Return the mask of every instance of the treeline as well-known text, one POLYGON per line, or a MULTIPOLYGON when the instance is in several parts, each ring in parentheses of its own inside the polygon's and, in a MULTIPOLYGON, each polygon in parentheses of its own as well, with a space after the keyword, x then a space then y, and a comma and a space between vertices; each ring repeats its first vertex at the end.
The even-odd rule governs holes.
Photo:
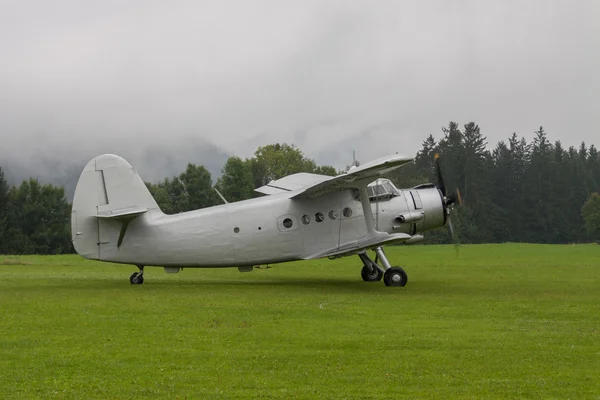
POLYGON ((0 254, 56 254, 69 253, 73 251, 70 237, 70 221, 71 205, 67 202, 63 187, 49 185, 42 185, 35 179, 24 180, 19 186, 9 187, 0 166, 0 254))
MULTIPOLYGON (((433 165, 435 153, 441 154, 442 168, 447 191, 459 189, 463 202, 462 206, 455 208, 453 218, 460 242, 469 243, 510 242, 551 243, 566 243, 599 240, 600 227, 594 221, 600 218, 600 206, 591 194, 598 191, 600 186, 600 157, 594 144, 588 147, 582 142, 578 149, 572 146, 565 148, 559 140, 551 144, 541 126, 530 143, 514 134, 506 141, 500 141, 492 151, 487 149, 487 140, 476 123, 465 124, 461 130, 456 122, 451 122, 443 130, 443 137, 438 141, 431 135, 426 138, 416 156, 415 163, 395 173, 395 182, 406 187, 424 181, 436 182, 433 165), (593 205, 588 206, 588 212, 581 212, 586 201, 593 205)), ((449 242, 449 235, 442 230, 427 235, 429 243, 449 242)))
MULTIPOLYGON (((600 158, 594 145, 564 148, 559 140, 551 144, 541 126, 530 143, 514 134, 505 141, 499 142, 493 150, 487 150, 487 140, 475 123, 465 124, 462 128, 452 121, 443 131, 439 142, 431 135, 423 141, 414 163, 394 171, 389 177, 398 187, 406 188, 437 180, 434 171, 434 154, 440 153, 447 191, 460 191, 464 203, 453 211, 453 222, 461 243, 507 242, 566 243, 600 240, 600 195, 592 193, 600 191, 600 158)), ((229 203, 257 196, 254 189, 280 177, 299 172, 309 172, 334 176, 343 172, 326 165, 318 165, 295 146, 286 144, 272 144, 258 148, 251 158, 230 157, 222 169, 222 174, 214 184, 210 172, 203 166, 190 163, 182 173, 157 183, 145 182, 163 212, 173 214, 223 203, 215 187, 229 203)), ((8 186, 0 167, 0 254, 56 254, 73 252, 70 237, 70 205, 61 186, 41 185, 35 178, 24 181, 18 186, 8 186)), ((450 237, 444 229, 425 234, 427 243, 450 243, 450 237)))

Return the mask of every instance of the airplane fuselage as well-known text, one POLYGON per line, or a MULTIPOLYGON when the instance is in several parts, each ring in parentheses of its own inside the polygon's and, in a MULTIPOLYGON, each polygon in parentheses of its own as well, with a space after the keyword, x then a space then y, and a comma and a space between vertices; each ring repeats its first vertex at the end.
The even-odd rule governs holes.
MULTIPOLYGON (((347 189, 340 192, 323 195, 316 199, 290 199, 288 192, 171 215, 154 210, 143 215, 131 222, 119 248, 117 244, 120 222, 114 221, 98 220, 99 243, 96 254, 89 254, 90 258, 123 263, 133 263, 171 267, 224 267, 267 264, 288 261, 306 259, 327 249, 334 249, 359 240, 367 234, 361 204, 353 190, 347 189)), ((404 232, 411 235, 441 226, 444 222, 441 198, 437 189, 420 189, 417 194, 422 204, 415 204, 411 191, 399 191, 399 195, 371 203, 376 229, 383 232, 394 233, 404 232), (415 223, 400 224, 395 217, 411 212, 423 212, 423 218, 415 223)))

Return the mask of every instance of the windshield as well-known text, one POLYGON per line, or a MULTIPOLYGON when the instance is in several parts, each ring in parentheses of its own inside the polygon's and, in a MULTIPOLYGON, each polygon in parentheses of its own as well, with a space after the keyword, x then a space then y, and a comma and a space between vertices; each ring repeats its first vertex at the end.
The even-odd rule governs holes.
POLYGON ((372 183, 367 187, 367 190, 370 200, 372 200, 384 197, 392 197, 399 194, 398 192, 390 181, 386 179, 380 179, 372 183))

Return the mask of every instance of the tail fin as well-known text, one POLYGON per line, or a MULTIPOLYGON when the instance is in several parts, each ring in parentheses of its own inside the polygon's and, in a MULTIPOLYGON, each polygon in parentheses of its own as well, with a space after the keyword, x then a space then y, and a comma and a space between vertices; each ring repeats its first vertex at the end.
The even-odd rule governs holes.
POLYGON ((73 200, 71 223, 72 238, 75 249, 79 254, 87 258, 98 259, 107 259, 109 255, 117 251, 124 239, 129 223, 137 217, 150 211, 160 209, 143 181, 132 166, 121 157, 110 154, 104 154, 93 159, 86 165, 78 181, 73 200))

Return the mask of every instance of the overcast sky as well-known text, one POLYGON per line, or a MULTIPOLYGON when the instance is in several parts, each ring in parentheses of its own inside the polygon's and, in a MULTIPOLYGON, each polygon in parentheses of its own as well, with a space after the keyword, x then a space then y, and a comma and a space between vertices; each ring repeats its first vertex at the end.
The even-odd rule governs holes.
POLYGON ((257 146, 277 142, 294 143, 316 161, 341 167, 351 161, 353 148, 361 161, 393 153, 414 155, 428 133, 440 139, 442 127, 452 120, 462 123, 477 122, 492 146, 516 132, 530 140, 538 126, 543 125, 552 141, 559 139, 566 145, 577 145, 582 141, 600 146, 600 1, 558 1, 546 0, 331 1, 321 0, 226 1, 0 0, 0 155, 62 154, 56 148, 85 149, 108 148, 113 152, 159 144, 167 152, 171 143, 198 137, 220 146, 226 153, 249 157, 257 146))

